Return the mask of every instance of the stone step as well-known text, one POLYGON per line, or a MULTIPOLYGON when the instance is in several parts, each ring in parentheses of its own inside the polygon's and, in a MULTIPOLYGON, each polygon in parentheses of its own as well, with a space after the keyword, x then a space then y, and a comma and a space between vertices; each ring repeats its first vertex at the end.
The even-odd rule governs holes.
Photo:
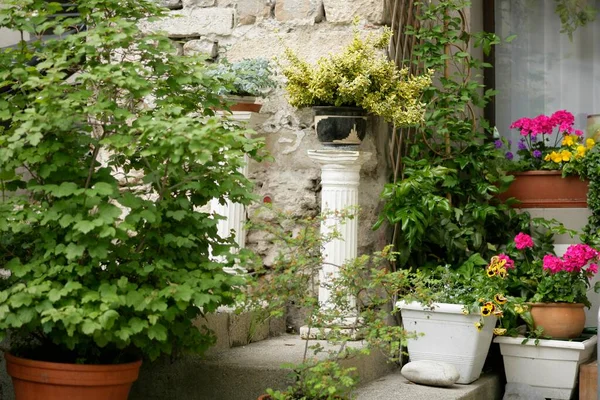
MULTIPOLYGON (((256 400, 267 388, 284 389, 291 384, 290 370, 281 366, 287 363, 302 363, 305 342, 297 335, 285 335, 272 338, 244 346, 211 351, 205 357, 195 356, 186 356, 173 362, 164 360, 148 365, 143 365, 139 380, 135 383, 129 400, 256 400)), ((376 350, 367 355, 362 355, 344 361, 344 366, 357 368, 361 384, 366 384, 389 373, 396 367, 386 361, 386 357, 376 350)), ((362 347, 361 342, 350 342, 349 346, 362 347)), ((323 341, 311 341, 311 343, 318 342, 327 348, 327 343, 323 341)))
POLYGON ((356 400, 474 400, 498 400, 502 399, 504 388, 503 378, 497 373, 484 373, 479 379, 472 383, 467 385, 456 384, 446 388, 442 388, 426 386, 415 384, 405 379, 400 373, 399 369, 392 373, 361 387, 355 392, 356 400))
POLYGON ((213 331, 216 336, 217 341, 210 351, 226 349, 264 340, 270 337, 278 336, 286 332, 285 318, 276 318, 265 321, 259 316, 257 312, 250 311, 238 312, 232 309, 226 308, 222 308, 217 311, 218 312, 207 314, 193 322, 200 329, 205 327, 213 331))

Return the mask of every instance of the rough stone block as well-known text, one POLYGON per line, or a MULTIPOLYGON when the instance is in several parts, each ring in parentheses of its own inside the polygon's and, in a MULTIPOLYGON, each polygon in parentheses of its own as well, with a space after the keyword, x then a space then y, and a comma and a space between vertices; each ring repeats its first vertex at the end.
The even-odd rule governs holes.
POLYGON ((178 9, 182 8, 182 0, 155 0, 157 3, 164 7, 171 9, 178 9))
POLYGON ((275 18, 280 21, 304 21, 309 23, 322 21, 323 17, 323 0, 277 0, 275 7, 275 18))
POLYGON ((229 313, 218 313, 213 313, 207 314, 203 317, 197 318, 193 323, 199 330, 208 329, 213 332, 217 339, 213 349, 226 349, 230 348, 229 325, 230 321, 229 320, 230 316, 229 313))
POLYGON ((271 8, 274 3, 274 0, 219 0, 218 5, 220 7, 229 7, 235 9, 238 20, 238 24, 243 25, 247 25, 254 24, 257 20, 266 18, 270 16, 271 8))
POLYGON ((361 19, 365 19, 370 22, 376 24, 384 24, 384 0, 323 0, 326 20, 331 23, 344 24, 351 23, 355 16, 359 16, 361 19))
POLYGON ((201 54, 205 54, 212 58, 216 58, 218 54, 218 42, 212 40, 206 39, 199 39, 197 40, 191 40, 186 42, 183 46, 183 54, 187 56, 192 55, 201 54))
POLYGON ((216 5, 216 0, 183 0, 183 6, 184 8, 205 7, 212 7, 216 5))
POLYGON ((143 31, 165 31, 170 37, 175 38, 202 36, 210 34, 223 35, 230 35, 233 29, 234 15, 234 10, 230 8, 194 8, 171 12, 170 16, 154 22, 144 21, 140 22, 140 26, 143 31))

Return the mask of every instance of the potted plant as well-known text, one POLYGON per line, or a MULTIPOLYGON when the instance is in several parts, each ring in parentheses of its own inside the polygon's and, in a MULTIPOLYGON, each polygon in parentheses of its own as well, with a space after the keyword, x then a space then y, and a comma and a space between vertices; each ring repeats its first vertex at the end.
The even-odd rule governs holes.
MULTIPOLYGON (((541 257, 535 252, 533 239, 528 234, 520 233, 514 239, 514 246, 507 247, 507 259, 510 263, 519 265, 509 284, 509 290, 516 292, 528 300, 528 304, 532 318, 530 322, 537 335, 559 339, 571 339, 579 337, 584 329, 585 321, 584 307, 590 307, 590 302, 587 296, 590 281, 598 271, 597 263, 600 257, 600 253, 595 249, 585 244, 571 244, 561 258, 552 253, 546 254, 541 257)), ((600 284, 596 284, 594 290, 600 290, 600 284)))
POLYGON ((340 145, 359 144, 366 134, 366 122, 368 113, 380 116, 398 126, 414 125, 422 122, 426 105, 419 100, 424 89, 431 85, 431 73, 415 76, 410 74, 408 68, 398 69, 393 61, 389 60, 384 53, 390 42, 392 34, 390 28, 384 28, 381 34, 370 34, 364 39, 355 24, 353 41, 338 53, 320 58, 314 66, 301 59, 292 49, 288 48, 279 62, 282 67, 282 74, 288 79, 285 85, 291 105, 298 108, 313 107, 315 114, 315 128, 320 141, 326 144, 340 145))
POLYGON ((232 244, 217 236, 216 220, 200 209, 213 198, 228 198, 244 204, 251 200, 250 182, 239 172, 245 152, 256 157, 262 143, 246 137, 246 132, 213 115, 212 109, 220 103, 221 82, 208 76, 208 65, 200 58, 178 56, 167 36, 142 34, 136 25, 139 19, 164 16, 164 11, 152 1, 95 0, 77 3, 78 14, 55 16, 60 4, 37 0, 26 2, 7 0, 0 9, 0 27, 28 32, 35 40, 20 43, 15 50, 0 51, 0 86, 9 87, 0 100, 0 267, 9 275, 0 292, 0 334, 8 340, 7 369, 13 380, 17 399, 125 399, 132 382, 136 379, 142 358, 153 360, 164 354, 176 355, 180 351, 203 352, 215 338, 192 325, 195 316, 232 302, 244 279, 224 272, 223 267, 234 265, 233 259, 213 259, 208 255, 227 255, 232 244), (41 42, 39 31, 52 31, 56 36, 41 42), (86 28, 64 36, 66 29, 85 24, 86 28), (41 61, 36 67, 23 67, 33 58, 41 61))
MULTIPOLYGON (((544 207, 558 208, 569 207, 587 207, 588 182, 583 180, 585 169, 586 158, 595 145, 594 139, 590 138, 584 140, 582 131, 573 128, 574 116, 565 110, 560 110, 550 116, 540 115, 534 118, 522 118, 512 123, 510 127, 519 130, 521 137, 519 141, 517 154, 520 159, 512 161, 508 167, 516 178, 506 192, 502 193, 499 197, 504 200, 513 197, 520 201, 515 207, 531 208, 544 207)), ((513 154, 510 150, 505 154, 509 160, 513 159, 513 154)), ((503 147, 503 141, 497 140, 497 147, 503 147)))
POLYGON ((535 246, 530 236, 520 233, 506 250, 507 261, 515 265, 515 272, 509 280, 509 291, 516 291, 531 301, 523 306, 519 315, 527 325, 528 331, 523 333, 535 340, 528 340, 525 336, 515 337, 497 337, 494 341, 499 344, 503 358, 507 382, 525 384, 531 386, 538 396, 546 398, 570 399, 575 387, 579 366, 591 357, 597 342, 597 335, 582 334, 585 318, 583 307, 590 304, 586 292, 591 278, 597 271, 598 251, 586 245, 580 244, 570 246, 561 258, 549 253, 540 258, 536 253, 535 246), (553 313, 550 317, 543 315, 549 312, 553 313))
POLYGON ((223 92, 230 103, 228 107, 230 111, 242 111, 259 112, 263 104, 256 103, 256 97, 264 97, 273 89, 277 87, 277 82, 273 79, 274 73, 272 65, 267 59, 261 58, 255 58, 253 59, 244 59, 238 62, 232 63, 226 60, 222 60, 215 65, 215 69, 212 75, 224 80, 226 87, 223 92))
POLYGON ((496 326, 497 320, 506 317, 513 317, 518 310, 519 299, 506 296, 506 279, 513 267, 504 256, 494 256, 488 265, 477 253, 460 268, 454 271, 449 268, 440 268, 423 281, 425 285, 416 285, 410 293, 396 305, 401 311, 402 322, 406 331, 415 333, 416 337, 408 340, 408 352, 411 361, 426 360, 440 360, 455 366, 460 376, 457 383, 468 384, 479 378, 494 334, 503 335, 507 333, 507 328, 496 326))

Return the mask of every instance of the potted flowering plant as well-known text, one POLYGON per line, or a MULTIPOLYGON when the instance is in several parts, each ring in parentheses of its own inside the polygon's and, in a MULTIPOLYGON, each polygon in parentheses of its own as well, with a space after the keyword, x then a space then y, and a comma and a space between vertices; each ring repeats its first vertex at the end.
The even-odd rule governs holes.
POLYGON ((392 34, 390 28, 384 28, 382 33, 377 35, 371 34, 364 39, 355 25, 354 37, 351 43, 338 53, 320 58, 314 66, 303 60, 291 49, 287 48, 280 62, 282 73, 287 79, 286 87, 291 105, 298 108, 313 107, 315 114, 315 125, 319 139, 326 144, 359 144, 366 134, 367 112, 383 117, 398 126, 414 125, 423 122, 426 104, 418 100, 423 90, 431 85, 431 73, 413 77, 407 68, 398 69, 393 61, 389 60, 384 53, 390 42, 392 34))
MULTIPOLYGON (((541 334, 555 338, 576 338, 582 333, 585 322, 584 306, 590 307, 590 302, 587 296, 587 291, 590 286, 590 281, 598 271, 597 263, 600 258, 600 253, 595 249, 585 244, 576 244, 569 246, 562 257, 551 254, 540 255, 540 252, 535 250, 535 244, 530 236, 521 232, 514 238, 514 245, 507 248, 508 254, 500 254, 511 265, 517 264, 519 272, 513 275, 508 285, 509 291, 516 292, 528 299, 532 320, 525 322, 530 322, 537 335, 541 334)), ((600 290, 600 284, 596 284, 594 290, 600 290)))
POLYGON ((529 336, 535 337, 534 342, 520 337, 497 337, 494 341, 500 344, 500 349, 503 356, 507 382, 529 385, 540 398, 554 398, 567 399, 571 398, 576 382, 579 365, 591 357, 597 341, 597 336, 581 336, 586 318, 582 308, 590 303, 587 297, 589 281, 598 269, 597 262, 600 254, 596 249, 584 244, 570 245, 562 257, 540 251, 530 236, 520 232, 499 257, 506 259, 508 264, 516 266, 507 283, 507 293, 517 292, 529 300, 519 317, 529 325, 529 336), (555 340, 568 337, 569 341, 555 340))
MULTIPOLYGON (((585 177, 587 155, 596 146, 593 138, 584 139, 582 130, 574 129, 574 115, 565 110, 559 110, 549 116, 543 114, 533 118, 524 117, 515 121, 510 125, 510 129, 519 129, 521 137, 517 144, 517 159, 512 160, 514 156, 509 141, 506 156, 511 162, 509 168, 515 176, 515 180, 506 192, 499 197, 504 200, 514 197, 522 201, 517 207, 533 208, 538 207, 587 207, 586 197, 589 183, 578 178, 585 177)), ((502 148, 505 143, 501 140, 497 140, 497 147, 502 148)))
MULTIPOLYGON (((513 321, 524 309, 521 300, 515 297, 506 295, 508 277, 513 267, 505 257, 496 256, 488 263, 476 253, 459 270, 452 270, 448 267, 440 267, 429 273, 427 278, 416 279, 412 291, 396 304, 400 310, 404 327, 407 332, 416 332, 415 338, 408 338, 408 350, 411 361, 426 360, 441 360, 456 366, 460 376, 457 383, 468 384, 479 378, 493 335, 503 335, 509 332, 503 325, 497 327, 497 321, 506 318, 513 321)), ((416 276, 426 273, 418 270, 416 276)))

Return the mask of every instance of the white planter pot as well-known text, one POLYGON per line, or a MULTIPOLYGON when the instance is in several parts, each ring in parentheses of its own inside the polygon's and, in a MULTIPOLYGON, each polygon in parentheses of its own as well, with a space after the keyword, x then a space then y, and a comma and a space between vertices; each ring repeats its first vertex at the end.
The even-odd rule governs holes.
POLYGON ((493 330, 497 321, 497 317, 487 317, 483 329, 479 332, 474 324, 480 320, 480 315, 463 315, 463 305, 455 304, 433 303, 431 308, 415 302, 407 303, 401 301, 396 304, 400 310, 405 331, 414 332, 422 336, 408 341, 408 350, 411 361, 425 360, 440 361, 454 365, 458 370, 460 377, 457 383, 468 384, 478 379, 481 373, 493 336, 493 330))
POLYGON ((496 337, 494 342, 500 344, 500 349, 503 357, 507 383, 519 383, 531 386, 542 398, 563 399, 570 399, 577 382, 579 366, 590 358, 595 348, 598 336, 594 336, 582 342, 554 340, 539 340, 538 346, 532 338, 526 344, 522 344, 524 337, 496 337))

